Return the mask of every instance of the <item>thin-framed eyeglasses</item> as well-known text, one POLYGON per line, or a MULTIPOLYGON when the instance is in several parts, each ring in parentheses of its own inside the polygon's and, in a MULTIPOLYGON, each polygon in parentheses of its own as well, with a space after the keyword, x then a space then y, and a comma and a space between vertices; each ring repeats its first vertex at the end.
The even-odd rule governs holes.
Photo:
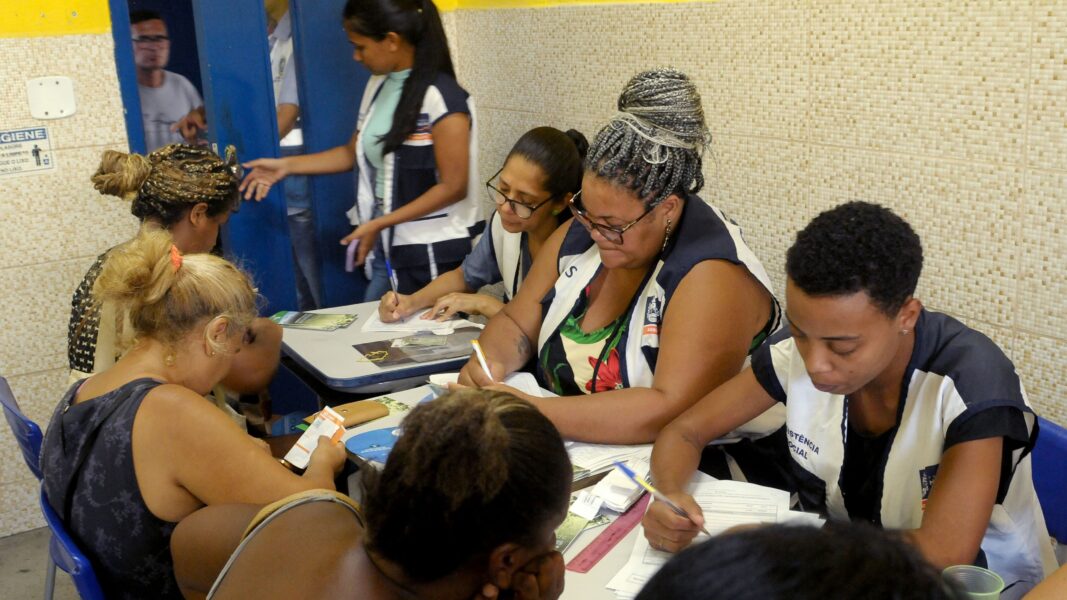
POLYGON ((648 207, 643 214, 627 224, 621 227, 617 227, 593 222, 582 206, 580 198, 582 192, 580 191, 571 198, 569 203, 571 210, 575 217, 587 230, 591 231, 595 230, 604 238, 611 243, 619 245, 623 245, 623 234, 655 209, 655 206, 648 207))
POLYGON ((508 197, 491 183, 499 176, 503 169, 497 171, 485 184, 489 198, 496 206, 501 206, 506 202, 514 214, 521 219, 529 219, 536 210, 556 199, 557 196, 553 195, 533 206, 508 197))

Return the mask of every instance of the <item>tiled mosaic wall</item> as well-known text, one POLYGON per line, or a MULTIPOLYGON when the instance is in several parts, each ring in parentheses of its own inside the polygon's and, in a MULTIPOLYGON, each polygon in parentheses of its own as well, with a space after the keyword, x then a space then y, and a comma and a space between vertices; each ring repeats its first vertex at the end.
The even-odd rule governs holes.
MULTIPOLYGON (((0 178, 0 332, 0 375, 6 377, 25 412, 38 423, 46 424, 67 382, 66 333, 71 294, 93 260, 103 250, 132 235, 137 226, 127 203, 97 194, 89 182, 104 149, 126 150, 126 136, 110 34, 0 38, 0 98, 0 130, 46 125, 52 138, 56 169, 43 174, 0 178), (73 79, 78 111, 75 116, 55 121, 37 121, 29 115, 24 80, 47 75, 67 75, 73 79)), ((0 537, 43 525, 37 503, 38 485, 25 466, 7 424, 0 426, 0 537)))
POLYGON ((648 67, 670 65, 686 71, 698 84, 713 137, 713 154, 706 162, 707 187, 703 195, 738 220, 782 293, 784 255, 797 230, 820 211, 850 199, 866 199, 890 206, 911 222, 923 238, 927 259, 919 294, 929 307, 955 315, 999 342, 1017 363, 1039 414, 1067 423, 1067 172, 1067 1, 992 0, 975 2, 914 0, 872 1, 751 0, 672 4, 573 6, 537 9, 463 10, 447 15, 458 52, 459 77, 480 106, 482 175, 490 176, 519 134, 539 124, 581 129, 590 139, 614 111, 616 97, 629 76, 648 67))

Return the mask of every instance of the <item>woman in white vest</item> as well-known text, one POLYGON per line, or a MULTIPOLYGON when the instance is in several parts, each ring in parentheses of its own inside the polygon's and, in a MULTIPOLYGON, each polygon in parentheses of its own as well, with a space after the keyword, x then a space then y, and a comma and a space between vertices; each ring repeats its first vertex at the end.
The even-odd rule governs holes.
POLYGON ((386 323, 407 317, 424 308, 433 307, 422 315, 423 319, 446 319, 459 312, 493 317, 505 304, 492 295, 475 293, 484 286, 503 283, 506 302, 513 298, 531 268, 535 256, 558 226, 571 198, 580 189, 583 170, 582 163, 589 144, 583 134, 573 129, 566 132, 550 127, 537 127, 524 134, 511 149, 501 169, 485 183, 488 197, 498 207, 489 220, 488 230, 461 266, 443 275, 412 295, 386 292, 379 305, 379 316, 386 323))
POLYGON ((619 113, 600 131, 588 153, 582 191, 570 201, 575 218, 550 237, 516 297, 492 318, 481 337, 491 377, 473 359, 462 369, 461 383, 489 387, 536 357, 540 384, 562 396, 555 398, 531 398, 511 389, 539 407, 567 438, 602 443, 651 443, 661 428, 704 394, 739 372, 750 350, 778 327, 778 312, 766 272, 744 242, 736 224, 694 194, 702 187, 701 158, 709 137, 696 87, 682 72, 664 69, 645 72, 630 79, 618 101, 619 113))
POLYGON ((937 567, 976 563, 998 572, 1010 586, 1003 598, 1017 598, 1056 567, 1041 509, 1032 484, 1030 453, 1037 435, 1037 423, 1013 364, 990 339, 944 314, 925 310, 914 294, 923 262, 920 240, 908 224, 885 207, 853 201, 818 215, 799 235, 787 255, 787 315, 790 326, 753 354, 751 367, 700 400, 659 435, 653 454, 653 476, 659 489, 677 501, 694 517, 695 524, 654 502, 644 520, 646 535, 654 546, 674 551, 688 545, 702 520, 700 509, 684 491, 706 444, 777 403, 785 404, 787 444, 780 450, 798 488, 801 507, 837 519, 864 520, 885 528, 899 530, 937 567))
POLYGON ((354 264, 363 265, 370 254, 364 300, 378 300, 393 284, 402 293, 413 293, 438 276, 459 266, 472 247, 472 238, 484 228, 476 201, 476 134, 473 105, 468 93, 458 85, 440 16, 432 0, 348 0, 343 11, 344 27, 355 49, 353 57, 372 73, 362 98, 356 130, 348 144, 313 154, 251 161, 244 166, 253 168, 240 187, 246 198, 262 199, 273 185, 289 174, 326 174, 358 169, 355 206, 346 214, 356 228, 340 243, 358 242, 354 264))

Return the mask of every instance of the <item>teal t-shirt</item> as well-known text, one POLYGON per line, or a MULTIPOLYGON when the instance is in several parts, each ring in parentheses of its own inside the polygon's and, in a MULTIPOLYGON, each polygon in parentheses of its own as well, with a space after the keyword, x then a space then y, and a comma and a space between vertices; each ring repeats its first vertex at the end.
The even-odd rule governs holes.
POLYGON ((390 73, 381 87, 373 103, 373 110, 360 134, 366 158, 375 170, 375 195, 379 198, 384 197, 384 181, 382 173, 383 163, 383 138, 391 130, 394 116, 402 91, 404 83, 410 74, 412 69, 408 69, 390 73))

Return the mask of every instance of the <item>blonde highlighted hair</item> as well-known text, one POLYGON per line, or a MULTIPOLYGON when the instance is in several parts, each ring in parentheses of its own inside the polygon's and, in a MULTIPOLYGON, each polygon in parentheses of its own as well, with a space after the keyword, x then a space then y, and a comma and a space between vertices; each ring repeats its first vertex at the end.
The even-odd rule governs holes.
MULTIPOLYGON (((172 238, 166 231, 156 228, 144 228, 138 237, 110 251, 91 292, 96 303, 111 303, 116 307, 120 324, 128 317, 133 336, 151 338, 166 344, 173 344, 186 336, 205 320, 221 317, 226 319, 228 336, 246 330, 257 315, 257 294, 248 275, 227 260, 210 254, 192 254, 181 256, 180 263, 172 259, 172 238)), ((208 338, 207 343, 217 352, 225 350, 216 340, 208 338)))

